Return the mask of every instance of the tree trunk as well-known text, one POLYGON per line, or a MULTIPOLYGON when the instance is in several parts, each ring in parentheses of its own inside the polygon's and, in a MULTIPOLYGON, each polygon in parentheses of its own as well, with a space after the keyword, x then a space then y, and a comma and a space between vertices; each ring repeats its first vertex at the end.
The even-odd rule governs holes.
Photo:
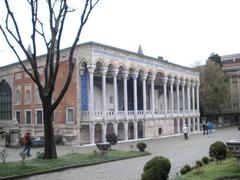
POLYGON ((43 107, 44 125, 44 133, 45 145, 44 147, 45 159, 50 159, 57 158, 56 147, 54 139, 54 131, 52 118, 53 112, 52 113, 50 109, 51 103, 51 101, 47 100, 47 102, 43 102, 43 107))

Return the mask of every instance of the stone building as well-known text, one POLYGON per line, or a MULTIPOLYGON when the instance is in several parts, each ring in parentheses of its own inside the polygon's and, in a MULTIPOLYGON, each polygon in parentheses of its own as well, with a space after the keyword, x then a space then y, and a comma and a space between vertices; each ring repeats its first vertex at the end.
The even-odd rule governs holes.
MULTIPOLYGON (((54 127, 57 134, 61 134, 67 137, 73 137, 78 143, 83 144, 101 142, 105 142, 105 134, 113 132, 117 134, 119 140, 127 140, 148 137, 155 137, 177 133, 180 133, 185 122, 192 132, 200 130, 199 113, 199 73, 189 68, 174 64, 164 60, 160 57, 154 58, 144 55, 141 49, 136 53, 121 49, 93 42, 88 42, 77 46, 75 53, 75 68, 70 86, 64 98, 54 113, 54 127)), ((37 87, 22 69, 18 62, 0 68, 0 126, 8 124, 10 120, 16 118, 22 131, 31 130, 34 135, 39 136, 43 136, 43 115, 42 108, 38 93, 37 87)), ((64 81, 67 70, 66 54, 70 49, 62 49, 60 72, 58 75, 54 96, 58 94, 64 81)), ((44 66, 43 62, 44 56, 38 56, 39 70, 43 73, 44 66)))

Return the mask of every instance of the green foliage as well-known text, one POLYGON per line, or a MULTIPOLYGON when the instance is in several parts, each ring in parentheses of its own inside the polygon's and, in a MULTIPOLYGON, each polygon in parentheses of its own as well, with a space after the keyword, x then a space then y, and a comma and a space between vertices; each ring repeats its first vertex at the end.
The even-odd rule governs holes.
POLYGON ((168 179, 168 175, 170 171, 171 167, 171 164, 168 158, 167 158, 160 156, 159 157, 157 156, 148 161, 145 165, 143 171, 145 172, 143 172, 141 180, 166 180, 168 179))
POLYGON ((144 152, 147 146, 146 143, 142 142, 139 142, 137 145, 137 149, 138 147, 139 151, 144 152))
POLYGON ((190 166, 186 164, 185 166, 181 168, 180 173, 183 175, 191 171, 192 170, 191 166, 190 166))
POLYGON ((216 141, 216 142, 212 144, 209 148, 209 156, 215 158, 217 160, 222 160, 226 158, 227 156, 227 149, 226 145, 222 142, 220 141, 216 141))
POLYGON ((209 56, 211 57, 208 57, 208 59, 217 64, 221 67, 222 67, 222 63, 221 58, 218 54, 213 53, 209 56))
POLYGON ((36 157, 36 159, 44 159, 45 154, 43 153, 45 152, 37 152, 36 157))
POLYGON ((201 83, 200 90, 200 103, 202 111, 205 114, 217 114, 221 113, 223 109, 229 107, 230 98, 229 94, 229 79, 224 73, 219 65, 211 61, 207 61, 206 65, 203 72, 200 75, 200 85, 201 83))
POLYGON ((203 165, 202 161, 198 161, 200 160, 196 161, 196 166, 195 166, 197 174, 198 173, 204 172, 203 171, 202 167, 203 165))
POLYGON ((109 133, 111 134, 106 134, 106 141, 110 143, 110 145, 113 145, 117 144, 117 135, 114 133, 109 133))
POLYGON ((205 156, 200 160, 205 164, 208 164, 209 162, 209 158, 205 156))

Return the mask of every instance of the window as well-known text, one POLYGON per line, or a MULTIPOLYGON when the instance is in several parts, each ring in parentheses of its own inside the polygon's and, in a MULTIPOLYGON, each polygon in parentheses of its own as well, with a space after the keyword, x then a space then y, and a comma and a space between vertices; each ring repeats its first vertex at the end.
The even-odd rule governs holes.
POLYGON ((20 123, 21 117, 21 112, 19 111, 15 111, 15 116, 18 123, 20 123))
POLYGON ((36 110, 36 123, 39 124, 43 124, 43 111, 41 110, 36 110))
POLYGON ((26 124, 31 124, 31 110, 26 110, 25 113, 25 120, 26 124))
POLYGON ((67 108, 66 111, 66 123, 69 124, 73 124, 74 122, 74 109, 72 108, 67 108))
POLYGON ((21 93, 19 89, 17 89, 15 95, 15 103, 18 104, 21 102, 21 93))
POLYGON ((11 88, 8 83, 4 80, 3 79, 0 83, 0 120, 11 120, 12 118, 12 92, 11 88))
POLYGON ((113 104, 113 96, 110 96, 109 99, 109 103, 112 104, 113 104))
POLYGON ((31 102, 31 94, 30 90, 26 90, 25 98, 25 102, 26 104, 30 104, 31 102))

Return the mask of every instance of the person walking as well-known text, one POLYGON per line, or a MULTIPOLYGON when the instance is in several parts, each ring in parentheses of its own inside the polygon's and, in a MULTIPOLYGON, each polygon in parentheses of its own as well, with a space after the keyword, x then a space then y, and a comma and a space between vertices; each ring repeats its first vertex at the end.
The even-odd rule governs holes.
POLYGON ((206 127, 206 123, 204 121, 202 125, 203 131, 203 135, 205 135, 206 127))
POLYGON ((212 132, 213 126, 212 122, 209 121, 207 127, 208 125, 208 131, 210 135, 212 132))
POLYGON ((188 138, 188 133, 189 131, 187 125, 186 127, 186 123, 183 128, 184 139, 187 140, 188 138))
POLYGON ((25 133, 25 134, 23 138, 23 143, 25 146, 23 150, 23 152, 24 154, 26 150, 26 154, 28 157, 31 156, 30 152, 31 148, 31 144, 32 144, 31 140, 31 136, 30 132, 29 132, 25 133))

